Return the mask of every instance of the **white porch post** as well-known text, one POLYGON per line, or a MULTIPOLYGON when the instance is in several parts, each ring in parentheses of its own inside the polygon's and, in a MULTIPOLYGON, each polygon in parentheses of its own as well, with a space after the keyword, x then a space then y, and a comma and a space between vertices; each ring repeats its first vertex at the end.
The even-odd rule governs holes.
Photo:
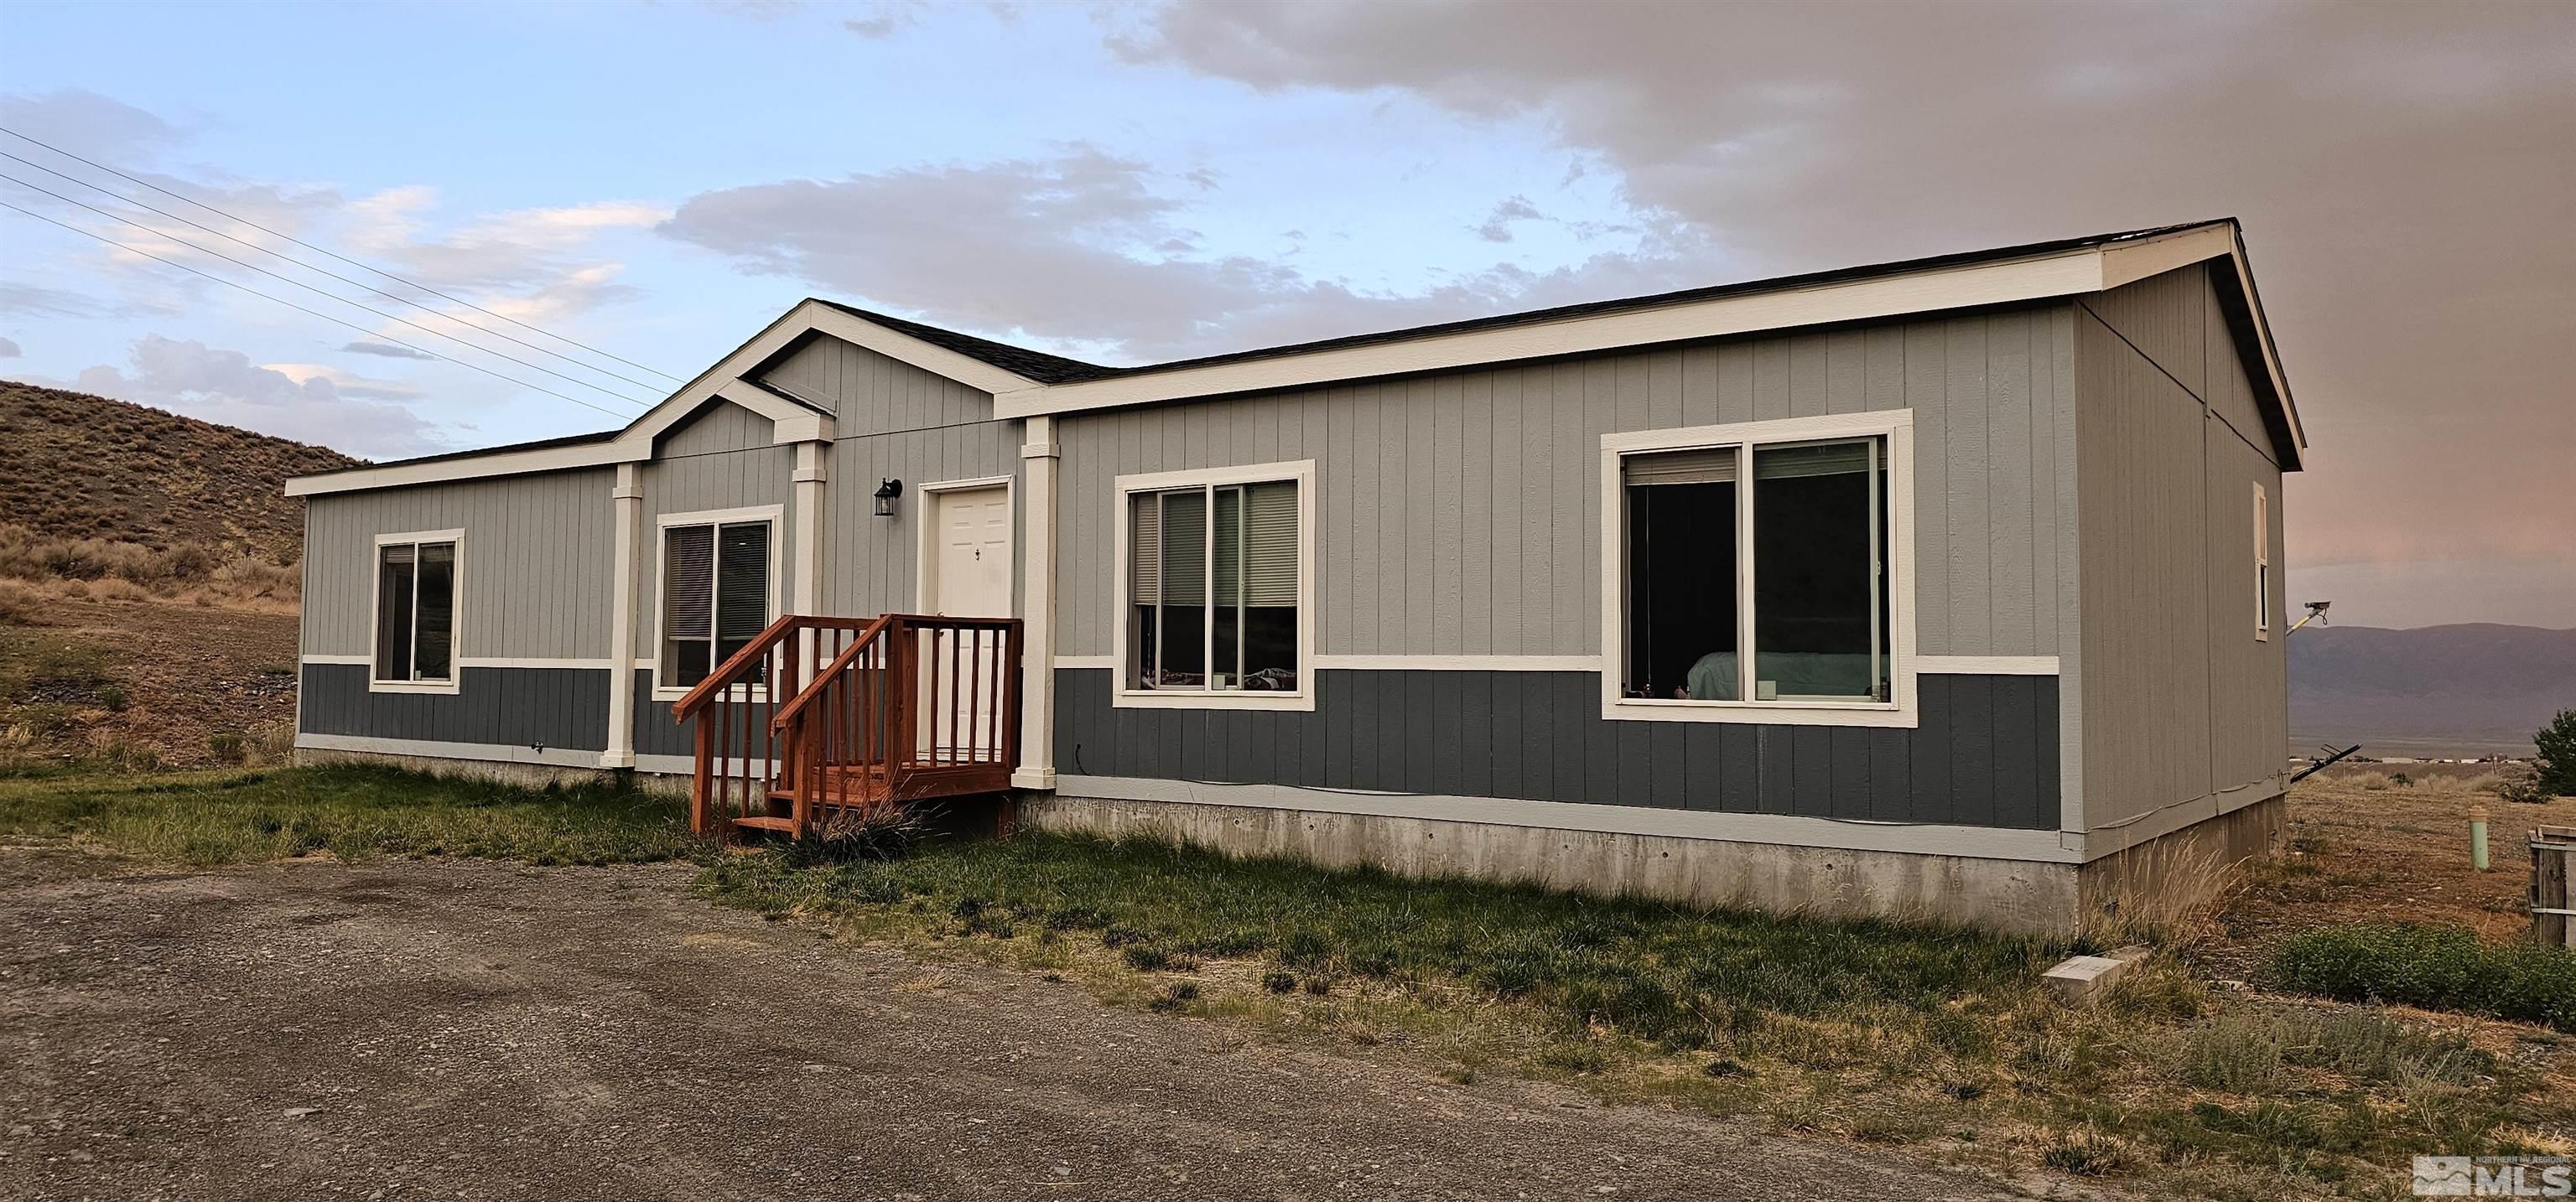
MULTIPOLYGON (((795 533, 791 551, 790 612, 808 617, 821 613, 820 585, 824 543, 826 465, 829 442, 809 440, 796 443, 795 468, 791 480, 795 533)), ((800 689, 810 682, 805 675, 816 667, 816 633, 810 630, 801 633, 796 662, 796 686, 800 689)))
POLYGON ((630 768, 634 766, 634 631, 637 589, 636 544, 639 536, 642 506, 638 463, 619 463, 612 498, 614 514, 613 579, 609 628, 610 679, 607 746, 600 761, 605 768, 630 768))
POLYGON ((1022 738, 1019 767, 1011 781, 1018 788, 1052 790, 1056 784, 1052 731, 1054 687, 1053 646, 1057 618, 1055 539, 1059 454, 1049 415, 1028 417, 1022 454, 1026 479, 1023 591, 1022 738))

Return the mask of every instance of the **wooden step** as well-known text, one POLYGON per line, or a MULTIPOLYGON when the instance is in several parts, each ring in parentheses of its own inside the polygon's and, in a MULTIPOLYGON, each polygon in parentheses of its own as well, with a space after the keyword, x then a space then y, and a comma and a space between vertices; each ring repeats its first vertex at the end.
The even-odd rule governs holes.
POLYGON ((736 827, 791 832, 796 831, 796 821, 791 817, 749 816, 737 816, 730 819, 736 827))

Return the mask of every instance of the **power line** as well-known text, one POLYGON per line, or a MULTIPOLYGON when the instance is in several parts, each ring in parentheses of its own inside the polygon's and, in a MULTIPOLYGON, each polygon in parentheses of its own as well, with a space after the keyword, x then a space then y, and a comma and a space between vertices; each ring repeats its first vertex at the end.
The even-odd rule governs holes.
POLYGON ((0 132, 182 201, 339 261, 560 342, 676 382, 684 382, 682 378, 590 346, 482 307, 473 303, 261 225, 179 193, 11 129, 0 127, 0 132))
POLYGON ((164 238, 195 251, 270 277, 422 332, 604 394, 627 403, 648 406, 652 403, 455 337, 267 269, 223 254, 92 205, 0 173, 0 179, 87 210, 156 237, 164 238))
POLYGON ((192 267, 22 207, 1 199, 0 206, 116 247, 289 307, 431 357, 471 369, 515 385, 543 393, 624 421, 631 420, 629 415, 618 413, 587 401, 519 380, 496 371, 379 334, 355 323, 317 311, 215 274, 192 267))
POLYGON ((97 184, 7 152, 0 152, 0 156, 100 193, 146 211, 214 235, 313 272, 361 288, 399 304, 407 305, 475 331, 496 337, 606 377, 658 392, 662 386, 624 376, 497 330, 468 322, 457 316, 301 260, 294 257, 134 199, 97 184))

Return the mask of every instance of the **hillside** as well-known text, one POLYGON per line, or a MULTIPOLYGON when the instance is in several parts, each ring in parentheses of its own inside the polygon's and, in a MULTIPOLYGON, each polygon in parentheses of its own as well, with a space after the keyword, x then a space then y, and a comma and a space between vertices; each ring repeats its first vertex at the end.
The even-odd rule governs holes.
POLYGON ((2485 624, 2464 624, 2401 630, 2364 627, 2307 627, 2289 638, 2293 742, 2303 749, 2324 742, 2364 742, 2368 751, 2384 755, 2425 755, 2499 752, 2530 754, 2530 738, 2557 710, 2576 708, 2576 630, 2485 624))
POLYGON ((135 542, 163 551, 184 544, 227 554, 247 552, 273 563, 293 563, 301 553, 302 503, 280 495, 283 482, 290 476, 350 466, 359 462, 338 452, 110 399, 12 382, 0 382, 0 526, 18 525, 53 539, 90 538, 135 542))

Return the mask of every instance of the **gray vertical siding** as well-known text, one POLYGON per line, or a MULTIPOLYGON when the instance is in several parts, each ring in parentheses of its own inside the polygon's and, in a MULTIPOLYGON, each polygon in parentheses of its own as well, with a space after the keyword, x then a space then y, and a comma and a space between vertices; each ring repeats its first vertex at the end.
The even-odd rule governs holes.
POLYGON ((657 459, 670 460, 729 452, 758 450, 772 446, 774 431, 771 420, 742 406, 712 400, 701 410, 660 438, 655 450, 657 459))
POLYGON ((2252 488, 2260 480, 2270 496, 2277 594, 2282 480, 2258 418, 2243 432, 2201 394, 2251 401, 2252 391, 2223 326, 2211 319, 2205 271, 2194 266, 2085 300, 2078 315, 2078 509, 2082 547, 2080 677, 2083 825, 2093 830, 2279 775, 2286 746, 2286 667, 2281 598, 2275 595, 2271 641, 2253 637, 2252 488))
POLYGON ((446 529, 465 530, 457 655, 467 658, 599 659, 607 657, 613 534, 612 469, 579 470, 310 497, 308 506, 302 654, 309 655, 368 655, 375 544, 379 534, 446 529))
POLYGON ((2052 829, 2058 822, 2058 683, 2054 677, 1928 675, 1921 678, 1922 725, 1915 730, 1603 720, 1597 675, 1583 672, 1322 671, 1313 712, 1115 708, 1106 669, 1060 669, 1058 675, 1057 769, 1075 775, 1286 784, 1306 787, 1795 815, 1852 820, 2052 829))
POLYGON ((609 675, 604 669, 530 668, 463 668, 456 694, 381 693, 368 690, 370 669, 364 665, 304 664, 301 671, 302 694, 299 727, 301 733, 506 747, 537 747, 595 751, 605 749, 609 675))
POLYGON ((1109 652, 1114 478, 1122 474, 1313 458, 1319 469, 1318 651, 1327 654, 1560 655, 1598 652, 1599 437, 1601 433, 1910 407, 1915 416, 1918 650, 1927 655, 2056 655, 2070 592, 2059 565, 2068 538, 2058 520, 2073 475, 2063 433, 2073 422, 2073 311, 2056 306, 1812 334, 1764 338, 1060 418, 1062 653, 1093 656, 1109 652))
MULTIPOLYGON (((913 611, 917 604, 919 547, 929 507, 921 486, 936 482, 1020 475, 1020 423, 983 421, 957 426, 845 438, 833 444, 830 463, 821 601, 826 612, 850 617, 913 611), (880 479, 899 479, 906 485, 894 518, 875 517, 873 494, 880 479)), ((1015 606, 1019 577, 1014 565, 1015 606)))
POLYGON ((843 437, 960 425, 991 420, 992 398, 980 390, 856 345, 826 336, 815 336, 772 366, 761 378, 766 383, 837 413, 837 433, 843 437))
POLYGON ((656 533, 662 515, 766 506, 781 507, 774 545, 778 604, 785 604, 791 571, 795 516, 791 496, 795 448, 771 444, 770 422, 736 405, 716 404, 664 436, 658 459, 639 465, 638 480, 643 500, 635 560, 637 571, 634 658, 651 659, 656 655, 660 635, 656 626, 661 575, 661 550, 656 533))

